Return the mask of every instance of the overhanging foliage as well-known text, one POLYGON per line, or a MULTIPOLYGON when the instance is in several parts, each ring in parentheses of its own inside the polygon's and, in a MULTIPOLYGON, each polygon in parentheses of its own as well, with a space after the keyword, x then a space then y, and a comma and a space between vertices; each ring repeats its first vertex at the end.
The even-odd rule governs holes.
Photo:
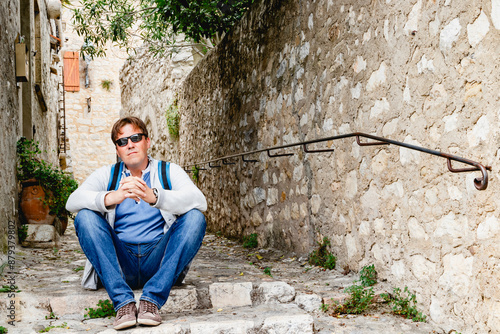
POLYGON ((223 0, 217 1, 201 0, 79 0, 80 5, 73 7, 73 21, 76 32, 83 37, 85 42, 81 52, 91 57, 105 56, 106 45, 109 41, 118 46, 125 49, 130 54, 134 52, 135 48, 146 42, 153 53, 161 55, 175 53, 180 47, 195 46, 198 51, 202 53, 214 46, 234 24, 239 21, 254 0, 223 0), (180 44, 178 40, 180 35, 184 35, 184 41, 180 44))

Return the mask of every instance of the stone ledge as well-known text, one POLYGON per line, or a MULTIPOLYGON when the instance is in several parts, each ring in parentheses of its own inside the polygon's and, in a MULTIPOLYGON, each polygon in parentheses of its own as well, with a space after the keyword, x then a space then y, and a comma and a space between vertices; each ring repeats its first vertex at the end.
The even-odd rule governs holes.
MULTIPOLYGON (((213 283, 208 287, 209 293, 200 288, 189 285, 182 288, 172 289, 169 298, 160 311, 161 314, 175 314, 192 311, 199 309, 213 309, 250 307, 262 304, 294 304, 295 294, 295 289, 286 283, 278 281, 276 282, 264 282, 254 287, 252 282, 228 283, 213 283)), ((40 309, 44 308, 53 312, 62 318, 71 319, 81 319, 86 312, 85 308, 95 308, 99 300, 110 299, 104 288, 94 291, 83 290, 75 286, 72 292, 65 290, 48 298, 44 293, 31 295, 28 303, 40 309)), ((309 302, 296 302, 302 308, 316 308, 309 302)), ((133 290, 138 301, 143 290, 133 290)))
POLYGON ((27 224, 27 235, 25 240, 21 243, 23 247, 34 248, 50 248, 59 247, 59 241, 60 237, 56 230, 56 228, 52 225, 27 224))

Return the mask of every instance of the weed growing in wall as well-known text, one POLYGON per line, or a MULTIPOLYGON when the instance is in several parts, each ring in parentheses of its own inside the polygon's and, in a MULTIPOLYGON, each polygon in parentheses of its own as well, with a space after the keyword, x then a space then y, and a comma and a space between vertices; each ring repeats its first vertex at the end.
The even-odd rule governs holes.
POLYGON ((411 293, 407 286, 406 288, 405 286, 403 294, 400 288, 393 288, 393 295, 385 294, 381 295, 384 300, 388 302, 392 306, 392 310, 394 314, 400 315, 406 318, 411 319, 416 322, 425 322, 427 317, 417 310, 417 302, 415 294, 411 293))
POLYGON ((167 127, 170 135, 173 139, 178 139, 179 137, 180 116, 178 111, 179 107, 178 104, 178 100, 176 97, 173 102, 167 107, 166 114, 167 127))
POLYGON ((244 236, 243 239, 243 247, 246 248, 257 248, 258 246, 257 234, 255 233, 253 233, 248 236, 244 236))
MULTIPOLYGON (((345 314, 358 314, 362 313, 372 304, 374 296, 374 292, 371 286, 377 283, 377 273, 373 265, 363 267, 360 273, 360 285, 354 284, 343 291, 350 294, 349 298, 343 303, 339 305, 337 304, 331 312, 332 315, 345 314)), ((329 308, 327 304, 322 304, 320 309, 324 312, 328 312, 329 308)), ((330 243, 325 241, 320 246, 320 247, 330 243)))
POLYGON ((322 267, 326 269, 334 269, 336 265, 336 257, 328 251, 328 246, 330 246, 330 242, 328 237, 324 237, 322 242, 318 242, 318 248, 309 254, 309 258, 308 260, 309 264, 322 267))
POLYGON ((111 88, 113 81, 108 79, 105 79, 101 81, 101 87, 104 89, 109 92, 111 88))
POLYGON ((374 293, 373 288, 366 288, 361 285, 353 285, 345 289, 345 292, 350 294, 348 299, 342 304, 337 306, 332 312, 334 314, 358 314, 362 313, 369 307, 372 302, 374 297, 374 293))
POLYGON ((195 180, 195 183, 198 183, 199 179, 199 169, 200 171, 199 167, 195 166, 193 166, 191 170, 192 172, 192 178, 194 182, 195 180))
POLYGON ((361 271, 360 272, 360 282, 362 286, 367 287, 371 286, 377 283, 377 273, 373 264, 372 265, 363 267, 361 271))

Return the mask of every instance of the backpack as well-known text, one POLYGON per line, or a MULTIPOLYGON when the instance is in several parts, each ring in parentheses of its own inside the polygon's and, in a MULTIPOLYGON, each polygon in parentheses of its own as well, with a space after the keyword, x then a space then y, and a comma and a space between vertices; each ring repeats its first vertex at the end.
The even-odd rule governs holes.
MULTIPOLYGON (((167 190, 171 190, 170 173, 169 174, 170 168, 170 163, 163 161, 158 161, 158 166, 159 176, 160 182, 163 188, 167 190)), ((119 182, 121 177, 124 166, 124 162, 119 162, 112 166, 111 171, 110 179, 107 190, 117 190, 119 186, 119 182)))

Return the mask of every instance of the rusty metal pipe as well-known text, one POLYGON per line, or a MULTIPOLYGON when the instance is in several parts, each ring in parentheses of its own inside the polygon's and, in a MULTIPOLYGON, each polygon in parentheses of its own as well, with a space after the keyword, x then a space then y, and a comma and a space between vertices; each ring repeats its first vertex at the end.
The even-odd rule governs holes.
POLYGON ((310 150, 307 149, 307 145, 317 143, 328 141, 333 141, 353 137, 355 137, 358 145, 363 146, 386 145, 390 144, 406 148, 441 157, 447 159, 448 170, 455 173, 460 172, 465 172, 480 171, 482 176, 474 179, 474 184, 477 190, 483 190, 487 188, 488 182, 488 170, 492 170, 490 166, 485 166, 477 162, 461 157, 429 149, 422 147, 377 136, 365 133, 357 132, 345 134, 315 139, 256 150, 225 156, 209 160, 183 166, 188 167, 203 164, 208 164, 212 167, 218 167, 210 164, 222 160, 224 165, 235 164, 233 163, 226 163, 225 160, 233 158, 240 157, 246 162, 257 162, 244 159, 244 156, 266 152, 269 157, 281 157, 294 155, 294 153, 272 154, 270 152, 276 150, 284 149, 296 146, 302 146, 305 152, 309 152, 313 153, 320 152, 330 152, 334 149, 310 150), (452 167, 451 160, 466 164, 475 167, 458 169, 452 167), (360 137, 374 140, 374 142, 362 143, 360 137))

